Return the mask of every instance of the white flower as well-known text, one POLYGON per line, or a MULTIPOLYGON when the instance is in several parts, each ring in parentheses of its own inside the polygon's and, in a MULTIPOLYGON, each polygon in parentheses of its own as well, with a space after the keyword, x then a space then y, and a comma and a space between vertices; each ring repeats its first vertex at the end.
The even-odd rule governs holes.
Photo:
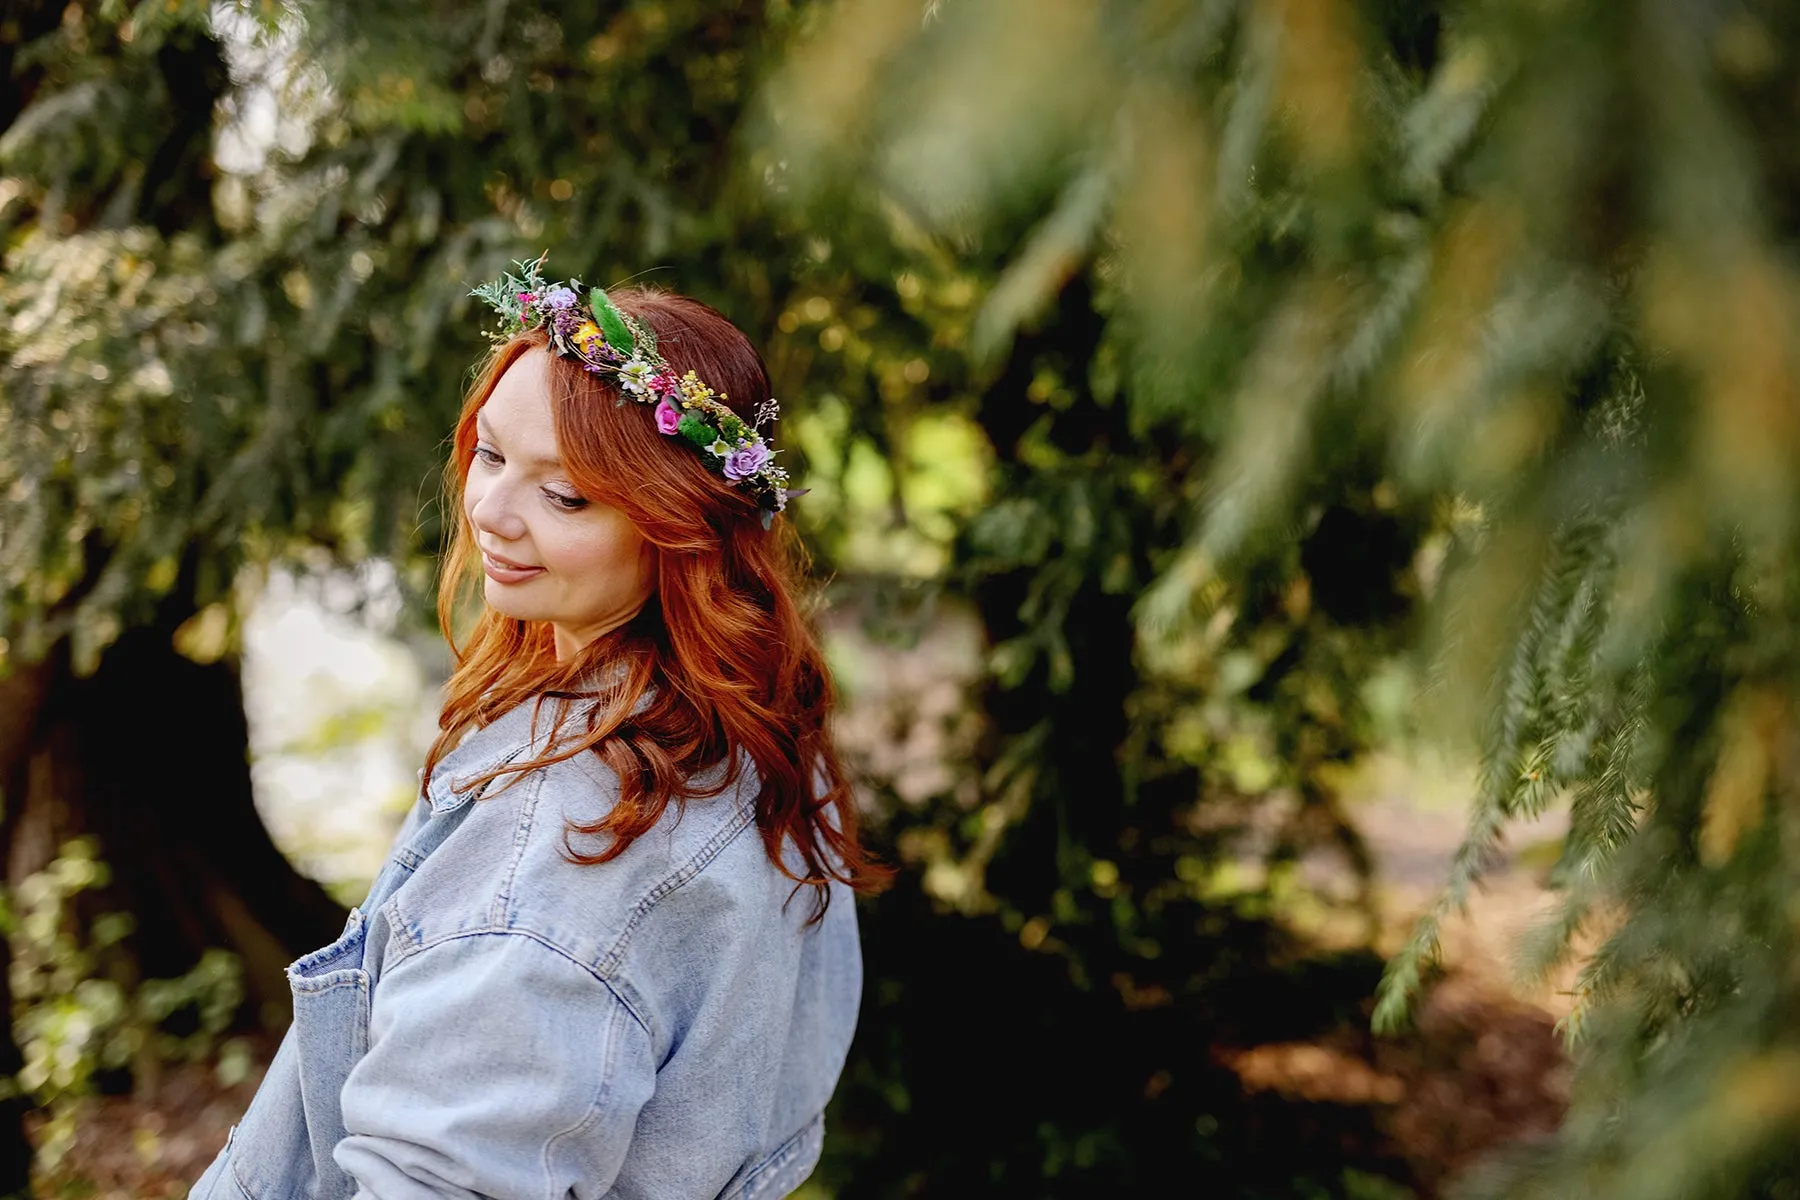
POLYGON ((618 377, 620 385, 623 389, 643 397, 650 397, 650 382, 654 372, 652 364, 639 357, 635 357, 618 368, 618 377))
POLYGON ((724 458, 731 453, 732 447, 721 438, 715 440, 707 449, 717 457, 724 458))

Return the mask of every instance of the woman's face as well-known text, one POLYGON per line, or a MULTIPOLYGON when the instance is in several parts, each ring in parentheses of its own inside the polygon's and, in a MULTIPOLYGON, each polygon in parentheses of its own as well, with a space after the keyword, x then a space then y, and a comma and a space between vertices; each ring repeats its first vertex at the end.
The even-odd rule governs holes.
POLYGON ((578 493, 560 464, 551 408, 547 351, 534 347, 510 365, 478 412, 478 440, 464 489, 464 507, 482 555, 486 604, 508 617, 549 622, 554 628, 557 657, 564 660, 602 634, 628 621, 653 594, 656 552, 621 511, 578 493))

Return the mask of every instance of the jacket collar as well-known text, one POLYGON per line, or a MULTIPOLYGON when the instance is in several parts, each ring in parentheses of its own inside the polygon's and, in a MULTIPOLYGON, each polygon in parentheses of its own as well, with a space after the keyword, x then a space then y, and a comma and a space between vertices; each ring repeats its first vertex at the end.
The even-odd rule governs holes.
MULTIPOLYGON (((426 796, 435 815, 455 811, 492 788, 504 786, 514 777, 505 774, 483 785, 473 782, 494 768, 516 760, 528 761, 548 751, 550 731, 560 714, 564 723, 582 719, 626 673, 626 665, 615 660, 596 667, 569 689, 530 697, 485 725, 471 730, 435 767, 426 796)), ((633 712, 641 712, 651 700, 650 691, 639 699, 633 712)))
MULTIPOLYGON (((538 757, 548 748, 548 736, 558 714, 559 704, 554 698, 540 705, 538 697, 533 695, 484 726, 473 729, 435 766, 426 796, 434 815, 454 811, 493 788, 505 786, 513 777, 505 775, 481 784, 476 782, 482 775, 506 763, 538 757), (535 715, 537 730, 532 729, 535 715)), ((590 700, 571 700, 564 721, 579 719, 590 700)))

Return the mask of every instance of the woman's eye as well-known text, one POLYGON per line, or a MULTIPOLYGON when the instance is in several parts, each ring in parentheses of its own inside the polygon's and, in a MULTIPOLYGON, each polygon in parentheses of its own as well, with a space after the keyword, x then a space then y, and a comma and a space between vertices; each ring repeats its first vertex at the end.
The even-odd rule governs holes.
POLYGON ((474 451, 475 458, 490 466, 497 466, 502 464, 503 460, 498 453, 484 446, 477 445, 474 451))
POLYGON ((544 494, 556 506, 566 511, 576 511, 586 507, 588 502, 583 498, 564 495, 549 489, 544 489, 544 494))

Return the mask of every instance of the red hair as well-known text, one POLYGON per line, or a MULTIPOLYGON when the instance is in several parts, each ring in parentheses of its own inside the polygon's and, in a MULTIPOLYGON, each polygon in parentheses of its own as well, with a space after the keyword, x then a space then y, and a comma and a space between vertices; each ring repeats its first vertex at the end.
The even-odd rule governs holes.
MULTIPOLYGON (((671 801, 717 795, 737 783, 745 758, 757 771, 756 820, 769 857, 796 885, 816 888, 815 920, 824 913, 833 879, 870 891, 890 874, 860 846, 854 798, 827 729, 835 698, 822 653, 793 596, 806 559, 790 523, 779 519, 766 531, 755 498, 709 471, 691 448, 659 433, 648 407, 621 399, 615 387, 551 350, 548 378, 558 450, 569 479, 583 495, 621 510, 656 551, 656 592, 635 617, 558 663, 549 623, 509 618, 483 605, 466 641, 458 645, 451 623, 463 588, 481 594, 479 555, 462 501, 477 439, 476 415, 509 365, 549 340, 542 328, 519 333, 490 352, 463 404, 446 473, 447 510, 456 524, 439 583, 438 621, 457 658, 424 778, 465 732, 528 700, 565 694, 612 663, 617 667, 584 731, 564 737, 554 728, 545 755, 480 777, 522 773, 592 751, 619 777, 619 801, 602 819, 565 829, 565 854, 584 865, 608 862, 656 824, 671 801), (724 763, 718 785, 695 791, 695 778, 724 763), (784 841, 796 846, 803 867, 795 872, 783 858, 784 841), (574 837, 603 840, 592 852, 576 850, 574 837)), ((655 334, 658 352, 679 375, 692 370, 748 422, 771 393, 766 368, 750 342, 716 310, 686 297, 633 287, 609 293, 616 304, 655 334)))

